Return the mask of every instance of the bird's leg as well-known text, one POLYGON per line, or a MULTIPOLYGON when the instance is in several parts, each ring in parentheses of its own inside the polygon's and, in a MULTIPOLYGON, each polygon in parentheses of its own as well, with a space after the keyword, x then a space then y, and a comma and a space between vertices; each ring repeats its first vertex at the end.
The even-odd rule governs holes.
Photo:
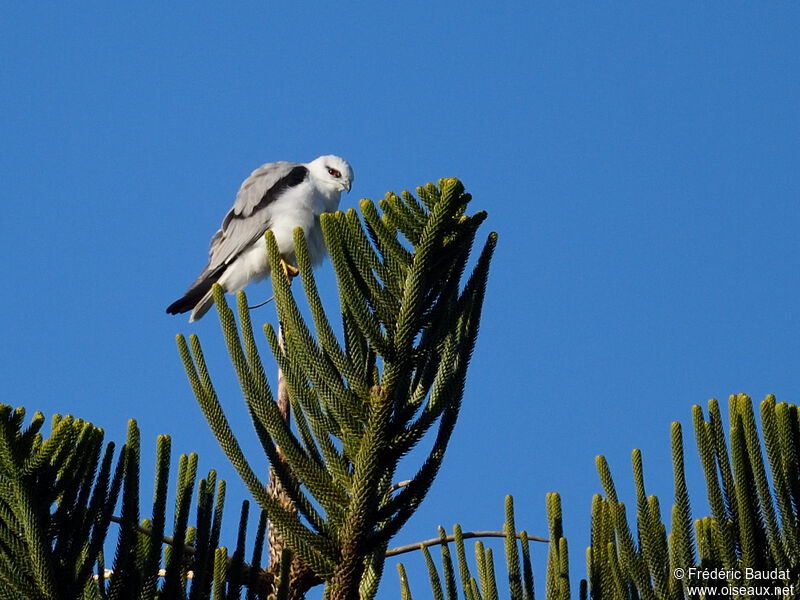
POLYGON ((283 258, 281 258, 280 261, 281 266, 285 274, 291 283, 292 279, 299 274, 299 270, 295 267, 289 263, 283 258))

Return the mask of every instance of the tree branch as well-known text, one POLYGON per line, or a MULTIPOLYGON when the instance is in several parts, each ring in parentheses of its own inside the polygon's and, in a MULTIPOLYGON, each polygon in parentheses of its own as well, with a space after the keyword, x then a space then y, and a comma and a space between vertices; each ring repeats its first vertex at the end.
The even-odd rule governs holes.
MULTIPOLYGON (((455 541, 455 537, 451 535, 443 539, 439 538, 433 538, 419 542, 393 548, 387 550, 385 556, 390 557, 419 550, 421 546, 429 547, 439 545, 444 541, 448 543, 455 541)), ((505 533, 501 531, 470 531, 472 532, 462 532, 461 539, 488 538, 506 538, 505 533)), ((549 539, 537 536, 527 535, 527 540, 542 543, 549 543, 549 539)), ((152 531, 149 529, 140 525, 135 525, 137 531, 152 537, 152 531)), ((194 555, 197 551, 193 546, 184 545, 184 554, 194 555)), ((167 536, 162 536, 162 542, 174 547, 174 538, 167 536)), ((110 520, 118 524, 122 524, 121 518, 116 516, 111 516, 110 520)), ((249 571, 251 567, 245 563, 244 566, 245 571, 249 571)), ((516 538, 521 539, 522 533, 517 533, 516 538)), ((405 482, 401 482, 394 485, 401 487, 405 482)))
MULTIPOLYGON (((263 569, 257 568, 259 582, 262 587, 264 586, 264 580, 274 578, 273 574, 263 569)), ((153 531, 150 529, 137 524, 133 527, 139 532, 149 537, 153 537, 153 531)), ((242 562, 242 578, 247 579, 253 567, 246 562, 242 562)), ((189 545, 184 545, 183 550, 184 556, 188 555, 193 557, 197 551, 196 547, 189 545)), ((176 546, 173 536, 161 536, 162 542, 175 548, 176 546)), ((120 525, 123 525, 122 518, 112 515, 109 520, 120 525)), ((111 569, 106 569, 104 575, 107 580, 113 573, 111 569)), ((229 569, 232 562, 232 556, 227 557, 227 565, 229 569)), ((159 577, 165 576, 165 569, 159 569, 159 577)), ((193 578, 193 570, 187 571, 187 578, 193 578)))
MULTIPOLYGON (((444 542, 451 542, 455 541, 455 536, 448 536, 443 540, 440 538, 434 538, 427 540, 389 549, 385 553, 386 557, 394 556, 419 550, 421 546, 429 547, 442 544, 444 542)), ((472 532, 462 532, 461 539, 484 538, 506 538, 505 532, 500 531, 476 531, 472 532)), ((549 543, 549 539, 536 536, 527 536, 527 540, 538 542, 549 543)), ((521 533, 516 535, 517 538, 521 538, 521 533)))
POLYGON ((390 488, 390 493, 392 493, 407 486, 411 483, 411 480, 403 480, 392 485, 391 490, 390 488))

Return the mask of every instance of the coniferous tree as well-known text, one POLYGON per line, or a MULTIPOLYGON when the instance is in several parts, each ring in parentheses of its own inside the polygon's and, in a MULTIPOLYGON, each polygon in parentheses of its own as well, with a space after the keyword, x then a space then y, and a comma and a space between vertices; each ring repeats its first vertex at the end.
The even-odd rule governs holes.
MULTIPOLYGON (((672 423, 671 434, 675 494, 669 532, 657 497, 646 493, 642 455, 638 449, 631 454, 636 492, 635 529, 629 524, 625 504, 619 500, 606 458, 597 456, 597 467, 604 494, 593 497, 591 516, 591 546, 586 550, 587 578, 579 581, 578 598, 600 600, 677 600, 700 598, 793 598, 800 595, 800 552, 798 548, 800 496, 800 422, 797 405, 776 402, 771 394, 760 405, 761 437, 750 398, 743 394, 729 397, 730 419, 727 442, 717 400, 709 401, 707 421, 700 406, 693 406, 692 414, 697 448, 705 476, 711 515, 693 520, 685 475, 683 438, 680 423, 672 423), (716 577, 704 579, 700 573, 715 573, 716 577)), ((460 578, 462 597, 468 600, 495 598, 506 590, 499 590, 489 550, 476 543, 476 575, 472 574, 467 563, 461 528, 456 524, 453 538, 459 567, 455 570, 443 530, 439 529, 442 547, 441 575, 426 549, 424 555, 429 570, 431 590, 421 596, 457 600, 455 578, 460 578), (449 582, 442 593, 441 580, 449 582)), ((567 548, 558 493, 546 495, 550 537, 544 590, 546 600, 568 600, 571 596, 567 548)), ((536 538, 515 531, 513 506, 510 496, 506 500, 505 545, 509 599, 534 599, 533 572, 528 541, 536 538)), ((401 597, 412 599, 411 585, 400 564, 401 597)))
MULTIPOLYGON (((170 438, 159 435, 156 451, 155 490, 151 515, 141 519, 139 485, 141 455, 138 428, 130 421, 127 441, 117 454, 98 427, 70 416, 53 416, 49 438, 43 435, 44 416, 37 412, 24 428, 25 411, 0 404, 0 599, 116 599, 301 598, 312 586, 325 583, 326 598, 374 597, 387 556, 407 549, 386 550, 389 542, 422 501, 438 471, 458 415, 467 368, 475 341, 496 234, 490 234, 465 283, 464 274, 483 213, 465 214, 469 198, 457 180, 444 180, 400 197, 390 194, 378 204, 362 200, 361 210, 323 216, 321 223, 339 286, 341 324, 338 336, 317 291, 302 233, 296 232, 297 255, 309 321, 278 264, 279 254, 273 237, 266 237, 280 327, 264 326, 264 335, 281 374, 275 398, 261 361, 244 294, 238 295, 238 324, 220 289, 214 291, 222 326, 247 407, 269 463, 256 467, 244 455, 224 415, 196 337, 177 339, 190 381, 211 428, 261 510, 249 564, 245 552, 250 502, 243 501, 234 551, 219 544, 225 485, 213 471, 197 482, 197 455, 181 455, 174 490, 174 521, 168 525, 170 438), (433 440, 427 457, 409 480, 401 483, 400 460, 424 438, 433 440), (106 571, 105 543, 112 526, 116 528, 116 549, 106 571), (265 552, 272 559, 262 568, 265 552)), ((785 598, 800 591, 800 420, 797 407, 768 398, 760 404, 760 433, 750 398, 732 395, 727 439, 717 401, 710 401, 707 421, 700 407, 693 408, 693 424, 711 515, 693 520, 685 473, 683 431, 677 422, 671 428, 675 498, 668 515, 663 515, 659 499, 646 493, 642 455, 637 449, 632 456, 635 489, 635 530, 602 455, 596 460, 603 493, 593 498, 586 578, 576 586, 579 598, 613 599, 717 597, 731 586, 767 587, 785 598), (749 567, 768 579, 731 577, 698 594, 689 573, 708 568, 744 575, 749 567)), ((421 544, 434 598, 492 599, 505 595, 504 580, 511 599, 535 597, 530 542, 545 541, 549 547, 544 584, 547 600, 568 599, 576 589, 570 584, 568 553, 558 493, 548 494, 549 540, 516 531, 512 499, 508 498, 503 532, 464 532, 456 525, 454 535, 421 544), (493 549, 477 541, 474 571, 467 562, 465 538, 503 535, 508 576, 498 580, 493 549), (441 573, 427 548, 441 544, 441 573)), ((412 598, 411 587, 400 564, 402 597, 412 598)))
POLYGON ((390 193, 378 206, 366 199, 360 203, 363 224, 355 210, 321 216, 321 225, 339 286, 342 341, 338 338, 318 295, 302 230, 295 231, 296 256, 312 324, 305 320, 285 274, 278 268, 280 257, 272 233, 265 234, 280 331, 266 324, 264 334, 285 381, 286 407, 274 397, 260 359, 244 293, 238 295, 239 326, 219 287, 214 292, 225 337, 253 424, 270 464, 255 468, 242 451, 219 403, 197 337, 177 339, 193 390, 216 437, 280 538, 295 556, 289 595, 300 598, 310 586, 324 580, 327 598, 373 597, 381 575, 387 544, 424 498, 438 471, 459 412, 467 368, 476 339, 487 275, 497 235, 491 233, 466 283, 461 283, 477 231, 486 214, 466 215, 469 198, 459 180, 449 179, 418 189, 419 200, 406 191, 402 198, 390 193), (429 455, 405 486, 394 487, 399 461, 431 430, 436 431, 429 455))

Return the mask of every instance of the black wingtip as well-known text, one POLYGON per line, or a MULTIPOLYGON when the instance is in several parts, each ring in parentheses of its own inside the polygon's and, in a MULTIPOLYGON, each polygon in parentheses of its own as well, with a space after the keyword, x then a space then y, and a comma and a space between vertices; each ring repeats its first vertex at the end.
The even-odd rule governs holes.
POLYGON ((166 312, 168 314, 174 315, 186 313, 192 309, 194 305, 190 303, 190 301, 187 295, 174 302, 167 307, 166 312))
POLYGON ((199 303, 215 282, 217 278, 206 280, 197 285, 190 288, 185 295, 168 306, 165 313, 174 315, 181 314, 191 311, 199 303))
POLYGON ((192 285, 182 297, 171 304, 166 308, 166 313, 171 315, 182 314, 193 310, 211 288, 214 283, 216 283, 224 271, 226 265, 222 265, 215 270, 206 274, 205 272, 192 285))

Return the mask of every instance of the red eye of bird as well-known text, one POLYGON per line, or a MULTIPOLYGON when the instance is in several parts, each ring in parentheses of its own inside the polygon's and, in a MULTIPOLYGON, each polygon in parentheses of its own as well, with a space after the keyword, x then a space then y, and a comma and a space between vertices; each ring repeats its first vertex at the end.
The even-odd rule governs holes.
POLYGON ((328 168, 328 171, 330 175, 336 178, 340 178, 341 177, 341 173, 337 170, 332 168, 328 168))

